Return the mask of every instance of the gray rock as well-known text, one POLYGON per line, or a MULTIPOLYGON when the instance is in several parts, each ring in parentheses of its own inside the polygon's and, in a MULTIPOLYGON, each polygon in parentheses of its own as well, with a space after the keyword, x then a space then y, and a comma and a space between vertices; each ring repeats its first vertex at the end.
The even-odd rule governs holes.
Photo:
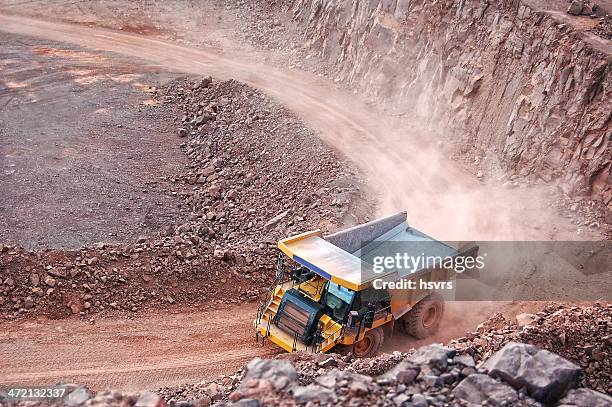
POLYGON ((453 362, 456 364, 460 364, 466 367, 475 367, 475 362, 473 358, 469 355, 458 355, 453 358, 453 362))
POLYGON ((408 402, 409 398, 409 396, 403 393, 396 396, 392 399, 395 405, 399 407, 403 405, 408 402))
POLYGON ((563 358, 549 351, 540 349, 532 345, 513 342, 509 342, 481 366, 490 376, 502 379, 517 389, 526 387, 531 397, 544 403, 551 403, 556 401, 568 390, 576 386, 578 382, 581 370, 578 366, 563 358))
POLYGON ((438 376, 426 374, 427 375, 421 375, 419 378, 422 383, 427 387, 439 387, 443 386, 444 383, 442 378, 438 376))
POLYGON ((584 4, 584 1, 580 0, 573 0, 569 6, 567 12, 568 14, 575 15, 577 16, 581 14, 584 4))
POLYGON ((608 407, 612 406, 612 397, 609 396, 590 389, 581 388, 572 390, 559 402, 559 407, 568 406, 575 406, 604 407, 608 407))
POLYGON ((363 383, 367 385, 373 381, 371 377, 347 371, 342 371, 335 369, 330 372, 322 376, 319 376, 315 381, 317 384, 331 389, 335 388, 338 382, 358 382, 363 383))
POLYGON ((258 400, 254 399, 242 399, 238 401, 237 401, 232 404, 232 406, 239 407, 260 407, 262 403, 258 400))
POLYGON ((448 373, 444 373, 440 375, 440 381, 441 379, 444 384, 449 384, 453 383, 455 379, 454 378, 452 374, 448 373))
POLYGON ((83 404, 92 398, 92 394, 83 386, 80 386, 68 394, 66 401, 65 401, 68 406, 79 406, 83 404))
POLYGON ((246 365, 245 382, 251 379, 266 379, 270 381, 276 390, 284 389, 286 387, 297 379, 297 373, 293 365, 287 360, 263 360, 259 358, 255 358, 246 365))
POLYGON ((412 399, 411 399, 413 407, 427 407, 428 403, 426 397, 421 394, 417 393, 412 395, 412 399))
POLYGON ((295 401, 298 403, 319 402, 319 403, 332 402, 336 400, 336 396, 333 390, 314 384, 311 384, 307 386, 298 386, 292 390, 295 401))
POLYGON ((413 355, 408 358, 408 361, 418 365, 428 365, 443 370, 448 366, 448 359, 454 357, 457 351, 437 344, 431 344, 433 345, 424 346, 418 349, 413 355))
POLYGON ((160 395, 150 392, 143 392, 138 398, 133 407, 162 407, 166 406, 164 399, 160 395))
POLYGON ((462 381, 457 385, 453 391, 454 396, 462 400, 479 405, 487 403, 497 406, 505 405, 518 401, 518 396, 516 390, 506 384, 499 382, 492 378, 484 374, 473 374, 462 381))
POLYGON ((420 372, 420 368, 412 363, 406 361, 402 361, 397 365, 393 368, 384 374, 383 377, 391 379, 403 384, 409 384, 413 382, 416 378, 420 372))

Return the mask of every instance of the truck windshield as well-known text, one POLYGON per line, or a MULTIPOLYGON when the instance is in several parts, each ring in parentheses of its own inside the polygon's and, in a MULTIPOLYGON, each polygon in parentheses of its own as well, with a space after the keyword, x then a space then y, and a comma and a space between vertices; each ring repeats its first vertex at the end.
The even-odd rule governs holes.
POLYGON ((324 298, 325 304, 328 307, 333 311, 333 318, 338 321, 342 321, 344 318, 355 295, 355 292, 332 282, 328 282, 327 292, 324 298))

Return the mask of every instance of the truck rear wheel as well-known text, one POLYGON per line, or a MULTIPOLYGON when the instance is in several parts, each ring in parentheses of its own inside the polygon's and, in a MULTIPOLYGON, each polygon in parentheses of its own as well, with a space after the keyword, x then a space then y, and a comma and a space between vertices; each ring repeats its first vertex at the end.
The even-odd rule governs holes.
POLYGON ((383 330, 379 326, 365 333, 364 337, 359 341, 352 345, 352 352, 354 356, 361 358, 371 357, 375 355, 382 345, 384 338, 384 334, 383 330))
POLYGON ((432 293, 419 302, 407 313, 400 319, 400 329, 406 334, 421 339, 431 336, 437 331, 444 311, 444 301, 440 294, 436 293, 432 293))

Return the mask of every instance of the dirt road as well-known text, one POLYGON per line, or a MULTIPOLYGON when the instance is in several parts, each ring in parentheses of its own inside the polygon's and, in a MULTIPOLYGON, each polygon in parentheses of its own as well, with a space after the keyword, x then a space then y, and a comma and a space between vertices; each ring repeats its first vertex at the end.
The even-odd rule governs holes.
MULTIPOLYGON (((252 358, 270 356, 278 352, 278 348, 268 343, 264 346, 255 343, 251 322, 256 312, 255 304, 230 308, 222 307, 214 311, 175 310, 150 312, 133 319, 102 319, 92 325, 74 318, 59 320, 43 319, 2 324, 8 329, 0 329, 0 357, 2 364, 0 375, 0 389, 9 385, 49 385, 60 381, 84 383, 93 389, 115 388, 129 390, 155 389, 160 387, 199 382, 236 371, 252 358)), ((442 325, 444 329, 435 337, 417 341, 398 333, 387 339, 384 351, 405 350, 432 342, 445 342, 475 328, 479 323, 501 308, 505 308, 507 317, 532 310, 533 305, 507 302, 470 303, 460 302, 448 305, 442 325)))
POLYGON ((135 319, 106 319, 98 321, 93 325, 73 318, 56 321, 40 320, 5 324, 0 333, 0 356, 2 363, 0 378, 0 388, 15 384, 48 385, 61 381, 85 383, 95 389, 118 388, 129 390, 149 389, 189 382, 196 382, 238 370, 247 361, 257 356, 271 355, 278 351, 275 347, 255 343, 250 323, 257 309, 253 305, 209 311, 153 312, 135 319))

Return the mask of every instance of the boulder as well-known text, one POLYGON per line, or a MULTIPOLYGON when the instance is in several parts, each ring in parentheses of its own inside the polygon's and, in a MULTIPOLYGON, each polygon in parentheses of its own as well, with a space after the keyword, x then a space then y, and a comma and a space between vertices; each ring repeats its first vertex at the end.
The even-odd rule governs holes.
POLYGON ((454 357, 456 353, 456 350, 445 347, 438 344, 431 344, 433 345, 424 346, 418 349, 413 355, 408 358, 408 361, 418 365, 426 365, 437 368, 444 371, 448 365, 448 359, 454 357))
POLYGON ((516 322, 518 327, 521 328, 530 325, 534 323, 536 319, 536 315, 524 313, 516 316, 516 322))
POLYGON ((427 407, 429 404, 425 396, 419 393, 417 393, 412 395, 411 400, 412 406, 417 407, 427 407))
POLYGON ((383 375, 383 377, 391 379, 399 383, 404 384, 411 384, 417 377, 419 375, 420 369, 418 366, 408 361, 404 360, 397 365, 393 368, 383 375))
POLYGON ((472 356, 468 355, 460 355, 454 357, 453 361, 455 364, 459 364, 464 366, 467 367, 471 367, 471 368, 475 367, 475 362, 472 356))
POLYGON ((315 381, 318 385, 332 389, 336 387, 337 383, 346 382, 357 382, 364 383, 366 386, 374 380, 371 377, 356 373, 335 369, 324 375, 317 377, 315 381))
POLYGON ((246 365, 245 381, 252 379, 268 379, 276 390, 280 390, 286 388, 289 384, 294 382, 297 378, 297 372, 293 365, 288 360, 263 360, 259 358, 255 358, 246 365))
POLYGON ((590 389, 581 388, 570 390, 566 397, 559 401, 559 407, 579 406, 600 407, 607 407, 612 406, 612 397, 609 396, 590 389))
POLYGON ((517 389, 525 387, 532 398, 545 403, 551 403, 556 401, 560 398, 570 389, 577 385, 581 371, 580 367, 565 359, 549 351, 540 349, 532 345, 514 342, 509 342, 482 365, 482 369, 488 372, 490 376, 502 379, 517 389))
POLYGON ((134 406, 135 407, 166 407, 166 403, 164 399, 159 395, 151 392, 143 392, 138 398, 134 406))
POLYGON ((333 390, 314 384, 311 384, 307 386, 299 386, 293 389, 292 391, 295 402, 300 403, 305 403, 314 402, 322 404, 328 402, 335 402, 337 397, 333 390))
POLYGON ((566 13, 577 16, 581 14, 584 5, 584 1, 582 0, 573 0, 569 6, 566 13))
POLYGON ((92 395, 85 386, 79 386, 74 390, 69 393, 66 400, 66 404, 69 406, 78 406, 82 405, 90 399, 92 398, 92 395))
POLYGON ((479 405, 493 405, 495 406, 510 405, 518 400, 518 395, 515 389, 504 383, 499 382, 492 378, 484 374, 480 374, 476 373, 469 376, 459 383, 452 392, 455 397, 465 401, 479 405))

